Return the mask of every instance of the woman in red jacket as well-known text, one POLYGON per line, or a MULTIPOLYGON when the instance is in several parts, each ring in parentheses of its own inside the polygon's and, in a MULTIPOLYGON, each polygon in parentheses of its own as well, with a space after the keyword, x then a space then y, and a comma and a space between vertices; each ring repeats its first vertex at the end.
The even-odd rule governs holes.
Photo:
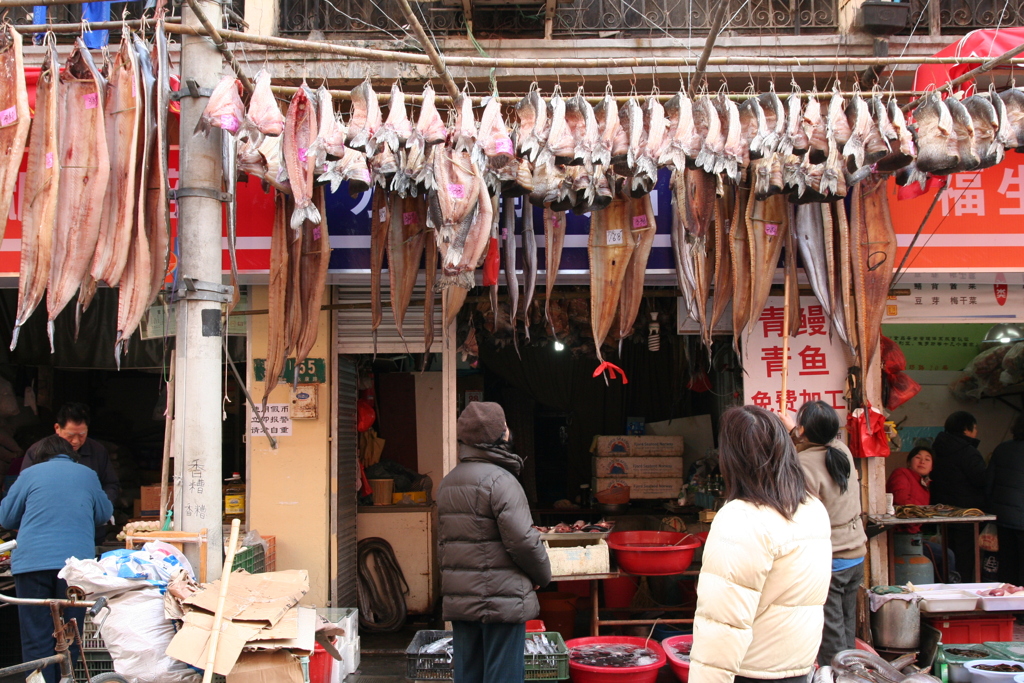
MULTIPOLYGON (((907 458, 907 466, 894 470, 887 481, 886 492, 892 494, 894 505, 915 505, 922 506, 930 504, 929 478, 933 464, 933 457, 929 448, 919 445, 910 451, 907 458)), ((924 542, 926 554, 932 561, 937 575, 941 577, 941 545, 928 541, 924 542)), ((921 530, 920 525, 902 526, 903 533, 918 534, 921 530)), ((947 551, 947 559, 950 563, 950 571, 955 573, 955 561, 951 551, 947 551)))

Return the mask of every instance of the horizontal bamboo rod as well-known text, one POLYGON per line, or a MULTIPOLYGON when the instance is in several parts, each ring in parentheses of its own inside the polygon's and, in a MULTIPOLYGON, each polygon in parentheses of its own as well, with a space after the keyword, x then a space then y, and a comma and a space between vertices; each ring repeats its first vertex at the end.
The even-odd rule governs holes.
MULTIPOLYGON (((133 20, 77 23, 71 24, 67 23, 47 24, 13 25, 14 30, 22 34, 27 34, 51 32, 58 33, 80 33, 84 27, 90 30, 113 30, 125 28, 132 29, 138 29, 144 25, 149 28, 155 27, 155 20, 151 19, 141 20, 133 20)), ((176 25, 180 23, 180 18, 169 18, 164 20, 166 25, 176 25)))
MULTIPOLYGON (((581 69, 677 68, 695 66, 697 59, 689 57, 522 58, 502 58, 471 56, 445 56, 446 66, 489 68, 527 69, 536 68, 581 69)), ((985 64, 991 57, 810 57, 712 56, 708 61, 708 66, 830 67, 909 66, 929 64, 985 64)), ((432 66, 428 56, 420 53, 370 49, 322 41, 301 40, 251 34, 222 28, 219 32, 224 41, 245 43, 310 53, 346 56, 369 61, 382 61, 432 66)), ((82 23, 27 25, 14 27, 21 33, 51 31, 76 33, 82 30, 82 23)), ((166 29, 168 33, 208 36, 207 32, 197 27, 168 23, 166 29)), ((88 26, 102 28, 117 28, 124 22, 95 22, 88 26)), ((35 0, 0 0, 0 9, 9 6, 9 2, 35 4, 35 0)), ((1007 65, 1024 66, 1024 57, 1006 60, 1007 65)), ((55 4, 76 4, 53 0, 55 4)))

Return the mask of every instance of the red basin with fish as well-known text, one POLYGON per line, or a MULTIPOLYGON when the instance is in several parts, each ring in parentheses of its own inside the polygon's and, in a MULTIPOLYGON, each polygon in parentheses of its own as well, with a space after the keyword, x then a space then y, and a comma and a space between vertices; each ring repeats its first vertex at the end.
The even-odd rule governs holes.
POLYGON ((646 531, 611 532, 607 538, 607 544, 614 552, 618 566, 621 570, 631 574, 650 576, 661 576, 679 574, 685 571, 692 562, 695 550, 702 544, 700 539, 694 535, 674 532, 646 531))
POLYGON ((621 636, 597 636, 572 639, 565 642, 567 649, 587 645, 632 645, 650 650, 658 657, 658 661, 649 665, 629 667, 600 667, 581 664, 569 659, 570 678, 573 683, 655 683, 659 669, 666 664, 666 653, 657 641, 641 637, 621 636))
POLYGON ((685 635, 674 636, 663 640, 661 644, 666 654, 668 662, 676 676, 681 683, 688 683, 688 679, 690 664, 688 659, 684 661, 677 652, 677 648, 684 644, 692 645, 693 639, 693 634, 683 634, 685 635))

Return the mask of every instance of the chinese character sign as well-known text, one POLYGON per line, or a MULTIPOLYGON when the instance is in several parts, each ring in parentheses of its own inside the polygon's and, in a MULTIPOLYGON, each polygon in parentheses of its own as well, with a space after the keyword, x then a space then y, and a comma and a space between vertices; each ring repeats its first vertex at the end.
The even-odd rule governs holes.
MULTIPOLYGON (((1016 272, 1024 271, 1024 235, 1020 228, 1020 220, 1024 213, 1024 154, 1009 150, 1003 163, 981 171, 949 175, 948 185, 924 227, 907 262, 908 271, 957 273, 970 270, 1016 272)), ((932 203, 937 189, 911 200, 897 200, 895 181, 890 181, 890 207, 897 236, 898 251, 895 262, 899 264, 932 203)), ((932 305, 930 296, 921 296, 923 305, 932 305)))
MULTIPOLYGON (((292 435, 292 421, 290 413, 290 405, 286 403, 280 404, 268 404, 265 410, 258 403, 256 409, 262 413, 264 423, 270 435, 276 438, 292 435)), ((264 432, 255 411, 250 410, 249 437, 263 436, 264 432)))
MULTIPOLYGON (((806 401, 823 400, 839 411, 841 424, 846 424, 846 406, 842 395, 848 364, 842 345, 837 336, 830 340, 828 332, 828 324, 821 306, 815 297, 801 297, 799 312, 791 311, 791 315, 800 315, 800 326, 797 336, 790 338, 788 352, 788 383, 785 401, 787 410, 794 412, 806 401)), ((783 341, 784 302, 782 297, 770 297, 760 317, 754 324, 751 335, 744 346, 744 387, 745 403, 759 406, 777 413, 780 407, 784 353, 783 341)))
POLYGON ((974 322, 981 323, 1010 322, 1024 320, 1024 285, 1019 284, 1019 276, 996 273, 995 282, 980 282, 956 277, 952 274, 942 274, 943 282, 910 282, 898 285, 896 289, 908 292, 897 296, 890 296, 886 308, 885 323, 913 322, 920 323, 974 322))

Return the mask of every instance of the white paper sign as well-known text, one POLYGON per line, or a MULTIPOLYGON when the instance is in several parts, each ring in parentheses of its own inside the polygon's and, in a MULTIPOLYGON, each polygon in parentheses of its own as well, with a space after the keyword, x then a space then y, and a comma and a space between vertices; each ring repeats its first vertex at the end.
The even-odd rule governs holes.
POLYGON ((889 297, 883 323, 903 323, 984 322, 1010 322, 1024 319, 1024 285, 1008 283, 1005 275, 997 274, 994 283, 984 283, 968 281, 939 283, 933 282, 914 282, 897 284, 897 289, 909 289, 909 295, 889 297))
MULTIPOLYGON (((839 414, 841 425, 846 424, 846 406, 843 393, 848 364, 842 343, 837 336, 829 337, 829 321, 815 297, 800 297, 800 329, 798 335, 790 338, 787 393, 786 403, 791 416, 807 401, 822 400, 831 405, 839 414)), ((769 297, 761 316, 750 331, 750 337, 743 346, 744 388, 744 404, 761 406, 779 414, 782 385, 784 305, 783 297, 769 297)))
POLYGON ((256 411, 262 412, 265 424, 270 435, 276 438, 292 435, 292 420, 290 414, 290 406, 287 402, 279 404, 268 404, 264 412, 262 405, 257 404, 256 410, 250 410, 250 436, 260 436, 264 434, 259 422, 256 411))

